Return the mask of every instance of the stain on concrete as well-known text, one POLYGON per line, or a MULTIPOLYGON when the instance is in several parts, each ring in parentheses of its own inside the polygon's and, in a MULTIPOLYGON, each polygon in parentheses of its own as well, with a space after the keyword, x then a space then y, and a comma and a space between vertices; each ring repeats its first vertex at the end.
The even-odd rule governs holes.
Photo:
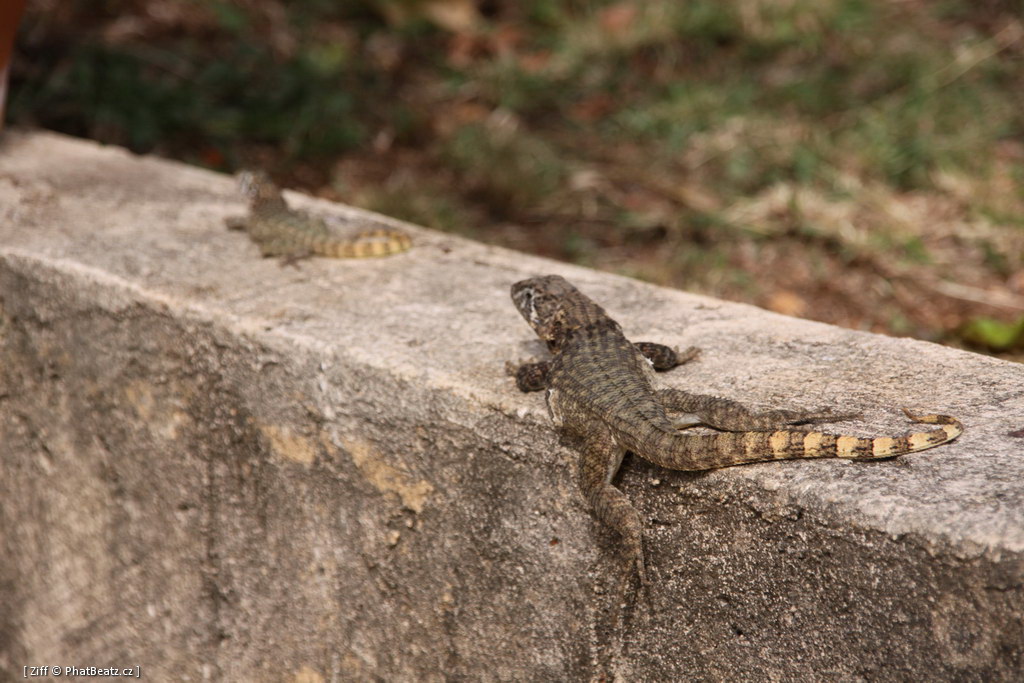
POLYGON ((317 451, 316 443, 310 438, 294 433, 290 428, 273 425, 260 425, 259 429, 269 441, 274 454, 286 460, 308 466, 314 462, 317 451))
POLYGON ((434 490, 433 486, 425 480, 417 481, 402 471, 384 462, 382 454, 369 442, 354 438, 342 439, 342 446, 351 455, 353 462, 365 479, 381 492, 397 494, 405 507, 418 514, 422 512, 426 501, 434 490))
POLYGON ((292 676, 292 683, 323 683, 324 679, 322 675, 308 666, 304 665, 292 676))

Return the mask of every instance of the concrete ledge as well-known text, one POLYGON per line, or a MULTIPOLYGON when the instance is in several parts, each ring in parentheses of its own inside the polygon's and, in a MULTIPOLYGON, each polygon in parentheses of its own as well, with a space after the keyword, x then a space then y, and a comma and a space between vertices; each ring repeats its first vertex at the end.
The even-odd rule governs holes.
MULTIPOLYGON (((295 271, 261 258, 246 236, 224 230, 222 219, 242 209, 230 178, 46 133, 8 134, 0 148, 0 545, 0 671, 20 678, 23 665, 137 666, 149 680, 576 680, 608 675, 633 680, 772 680, 1019 679, 1024 671, 1024 440, 1010 435, 1024 427, 1024 368, 926 343, 848 331, 589 271, 410 227, 416 246, 406 254, 379 260, 312 260, 295 271), (865 418, 843 427, 863 436, 906 431, 898 406, 957 415, 968 431, 950 446, 884 463, 802 462, 759 465, 694 475, 668 472, 633 459, 621 484, 643 513, 656 583, 651 601, 616 621, 612 600, 620 560, 612 537, 591 520, 575 488, 573 458, 557 444, 539 395, 521 396, 503 372, 503 361, 541 353, 507 298, 511 281, 547 272, 561 273, 604 304, 634 338, 705 348, 700 361, 663 376, 664 384, 710 391, 760 405, 864 410, 865 418)), ((293 201, 362 220, 384 220, 361 211, 293 195, 293 201)))

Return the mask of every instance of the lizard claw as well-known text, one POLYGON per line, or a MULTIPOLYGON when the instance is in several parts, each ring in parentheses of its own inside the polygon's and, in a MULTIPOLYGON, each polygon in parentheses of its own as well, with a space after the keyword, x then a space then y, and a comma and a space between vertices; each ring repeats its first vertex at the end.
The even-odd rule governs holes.
MULTIPOLYGON (((629 573, 634 574, 637 582, 636 595, 651 608, 653 605, 653 594, 652 590, 653 582, 651 576, 654 571, 653 567, 649 569, 646 566, 642 554, 636 560, 629 573)), ((628 581, 630 577, 627 575, 626 580, 628 581)))
POLYGON ((649 581, 645 564, 644 557, 641 555, 635 559, 635 567, 637 576, 640 582, 640 585, 645 588, 649 586, 649 581))
POLYGON ((515 377, 520 367, 535 361, 530 360, 526 361, 520 360, 515 362, 511 361, 506 361, 504 367, 506 376, 515 377))

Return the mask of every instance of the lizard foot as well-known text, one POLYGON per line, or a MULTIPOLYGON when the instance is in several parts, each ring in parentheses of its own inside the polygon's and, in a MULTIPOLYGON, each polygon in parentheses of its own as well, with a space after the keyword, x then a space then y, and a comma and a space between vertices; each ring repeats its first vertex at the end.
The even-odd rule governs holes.
POLYGON ((629 602, 635 602, 628 599, 629 594, 635 595, 635 601, 642 601, 649 606, 653 606, 653 598, 652 587, 654 583, 651 576, 655 569, 646 566, 642 553, 626 566, 620 591, 622 607, 627 607, 629 602), (635 585, 635 591, 630 589, 635 585))
POLYGON ((232 216, 224 219, 225 226, 228 230, 237 231, 241 231, 247 229, 247 219, 243 216, 232 216))
POLYGON ((550 366, 550 362, 529 362, 517 364, 507 362, 505 366, 506 374, 515 377, 517 386, 522 392, 530 392, 544 390, 547 386, 547 379, 550 366))
POLYGON ((702 351, 699 347, 692 346, 681 352, 677 348, 673 349, 676 355, 676 365, 681 365, 689 362, 699 357, 702 351))

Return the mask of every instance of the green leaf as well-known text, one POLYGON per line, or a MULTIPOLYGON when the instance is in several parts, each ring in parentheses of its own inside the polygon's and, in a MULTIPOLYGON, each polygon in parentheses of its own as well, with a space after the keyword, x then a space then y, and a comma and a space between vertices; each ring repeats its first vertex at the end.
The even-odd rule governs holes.
POLYGON ((983 346, 996 351, 1004 351, 1019 347, 1024 348, 1024 316, 1014 322, 1007 323, 990 318, 983 317, 973 319, 963 325, 959 331, 960 337, 966 341, 979 346, 983 346))

